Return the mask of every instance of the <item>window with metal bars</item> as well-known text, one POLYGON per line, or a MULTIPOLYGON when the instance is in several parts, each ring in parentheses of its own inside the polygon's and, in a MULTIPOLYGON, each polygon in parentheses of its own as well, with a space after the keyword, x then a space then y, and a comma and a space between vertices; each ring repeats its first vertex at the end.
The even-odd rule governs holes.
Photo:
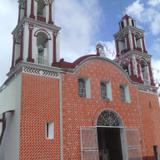
POLYGON ((107 100, 112 100, 112 90, 110 81, 101 81, 100 85, 101 89, 101 95, 102 99, 107 100))
POLYGON ((120 85, 120 93, 121 101, 124 102, 125 102, 126 98, 125 97, 125 86, 124 85, 120 85))
POLYGON ((79 79, 78 80, 78 93, 80 97, 86 97, 86 80, 82 78, 81 78, 79 79))
POLYGON ((100 86, 101 84, 101 95, 102 99, 107 99, 107 84, 105 82, 101 82, 100 86))
POLYGON ((130 96, 129 89, 128 85, 122 84, 120 86, 120 97, 122 102, 125 102, 130 103, 130 96))

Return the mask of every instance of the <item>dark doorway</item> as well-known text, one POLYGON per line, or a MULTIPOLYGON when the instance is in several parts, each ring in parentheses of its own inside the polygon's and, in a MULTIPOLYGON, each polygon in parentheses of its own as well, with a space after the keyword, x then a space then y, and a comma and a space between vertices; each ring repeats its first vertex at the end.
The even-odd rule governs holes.
POLYGON ((122 155, 122 147, 121 143, 120 128, 111 128, 103 127, 99 127, 97 128, 98 136, 98 140, 99 154, 100 160, 123 160, 122 155))

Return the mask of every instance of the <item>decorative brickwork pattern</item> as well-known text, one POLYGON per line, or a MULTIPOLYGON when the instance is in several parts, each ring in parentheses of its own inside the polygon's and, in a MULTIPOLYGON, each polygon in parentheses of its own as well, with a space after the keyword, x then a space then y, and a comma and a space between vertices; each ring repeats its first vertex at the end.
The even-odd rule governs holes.
MULTIPOLYGON (((123 123, 126 128, 136 129, 139 133, 139 145, 141 148, 142 153, 139 153, 140 150, 135 149, 128 153, 130 157, 134 157, 138 154, 142 154, 143 157, 152 159, 154 158, 153 145, 160 145, 160 139, 158 135, 160 135, 160 129, 159 125, 160 117, 160 110, 157 97, 155 93, 144 92, 139 90, 137 85, 131 84, 122 71, 111 62, 101 59, 91 59, 79 66, 74 73, 61 74, 62 80, 62 95, 63 117, 63 150, 64 160, 80 160, 85 157, 85 160, 96 159, 99 154, 97 150, 92 153, 85 150, 82 154, 81 134, 80 129, 83 126, 88 127, 97 125, 97 119, 102 112, 106 110, 112 110, 118 114, 123 123), (91 98, 81 97, 78 94, 78 81, 79 77, 85 77, 90 79, 91 98), (101 96, 100 83, 102 81, 110 81, 111 83, 113 97, 111 101, 104 100, 101 96), (131 103, 126 103, 121 101, 119 88, 120 84, 126 84, 128 85, 131 98, 131 103)), ((59 98, 59 79, 45 76, 37 76, 40 74, 30 74, 22 73, 22 100, 21 123, 20 150, 20 160, 29 160, 27 159, 38 160, 44 159, 51 160, 60 160, 60 127, 59 116, 60 112, 59 107, 60 107, 59 98), (55 135, 54 140, 45 140, 45 122, 53 121, 55 125, 55 135)), ((89 133, 84 133, 89 137, 89 133)), ((87 143, 92 145, 94 143, 87 143)), ((87 142, 88 139, 84 141, 87 142)))
POLYGON ((43 76, 48 77, 58 78, 59 74, 56 72, 45 70, 35 68, 27 66, 28 67, 24 67, 23 70, 24 73, 29 73, 30 74, 43 76))
POLYGON ((50 77, 43 77, 32 75, 26 74, 22 74, 22 106, 21 117, 20 152, 20 160, 29 160, 27 159, 34 160, 60 160, 60 147, 59 140, 60 142, 59 123, 59 84, 58 79, 48 78, 50 77), (54 139, 52 140, 47 140, 45 137, 45 126, 46 122, 51 122, 49 121, 54 122, 55 129, 54 132, 54 139))

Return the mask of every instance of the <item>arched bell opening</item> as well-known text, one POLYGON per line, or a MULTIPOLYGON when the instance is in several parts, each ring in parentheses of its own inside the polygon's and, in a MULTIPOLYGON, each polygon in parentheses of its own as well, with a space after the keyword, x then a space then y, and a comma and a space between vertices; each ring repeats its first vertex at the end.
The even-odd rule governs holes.
POLYGON ((19 0, 19 21, 22 20, 25 15, 26 3, 27 5, 26 0, 19 0))
POLYGON ((141 66, 141 72, 142 78, 144 82, 144 83, 148 84, 150 80, 149 77, 149 71, 147 62, 145 60, 141 60, 140 64, 141 66))
POLYGON ((127 64, 122 64, 122 67, 127 74, 130 75, 129 65, 127 64))
POLYGON ((37 12, 37 18, 38 20, 45 21, 46 17, 47 9, 46 4, 44 0, 36 0, 37 12))
POLYGON ((16 64, 20 58, 20 53, 22 44, 22 40, 23 36, 22 38, 22 32, 19 32, 15 37, 15 43, 14 41, 15 45, 14 52, 15 56, 14 54, 15 64, 16 64))
POLYGON ((43 32, 39 32, 37 35, 37 62, 38 64, 47 65, 49 64, 49 41, 48 36, 47 34, 43 32))
POLYGON ((115 112, 111 110, 105 110, 103 111, 102 111, 97 120, 97 128, 98 142, 99 156, 99 160, 108 160, 112 159, 113 160, 123 160, 126 158, 125 135, 123 123, 119 115, 115 112))

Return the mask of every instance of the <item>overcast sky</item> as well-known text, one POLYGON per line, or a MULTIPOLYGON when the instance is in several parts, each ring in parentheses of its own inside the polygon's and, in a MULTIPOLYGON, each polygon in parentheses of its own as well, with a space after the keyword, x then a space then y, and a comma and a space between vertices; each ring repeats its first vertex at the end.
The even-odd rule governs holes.
MULTIPOLYGON (((95 46, 98 41, 103 41, 107 45, 109 49, 107 57, 112 58, 114 57, 115 46, 114 43, 113 34, 118 31, 118 23, 120 20, 126 13, 131 16, 137 20, 137 26, 145 30, 145 38, 147 46, 147 49, 152 56, 153 60, 152 62, 156 79, 160 81, 160 0, 56 0, 55 15, 55 23, 61 27, 61 41, 60 45, 61 53, 61 57, 67 60, 72 61, 82 55, 95 52, 95 46)), ((16 25, 18 17, 18 7, 17 0, 0 0, 0 23, 1 21, 0 30, 0 83, 1 83, 6 79, 5 75, 9 70, 11 62, 12 48, 12 38, 11 33, 16 25)))

